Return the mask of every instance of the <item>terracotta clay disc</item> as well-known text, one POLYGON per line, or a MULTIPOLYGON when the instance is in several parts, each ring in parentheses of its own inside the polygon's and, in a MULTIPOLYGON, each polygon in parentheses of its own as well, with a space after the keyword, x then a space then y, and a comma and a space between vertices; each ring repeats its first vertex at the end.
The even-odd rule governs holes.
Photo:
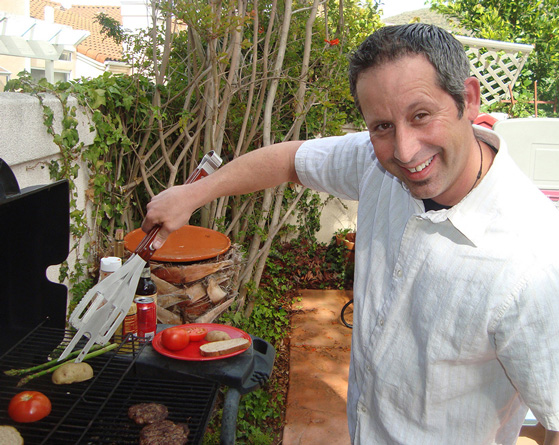
MULTIPOLYGON (((231 243, 229 238, 225 235, 219 232, 210 229, 194 226, 186 225, 171 234, 161 249, 157 250, 152 257, 153 260, 163 262, 191 262, 204 260, 213 258, 227 251, 230 247, 231 243)), ((141 229, 137 229, 124 236, 124 246, 131 252, 135 251, 138 245, 146 234, 141 229)))

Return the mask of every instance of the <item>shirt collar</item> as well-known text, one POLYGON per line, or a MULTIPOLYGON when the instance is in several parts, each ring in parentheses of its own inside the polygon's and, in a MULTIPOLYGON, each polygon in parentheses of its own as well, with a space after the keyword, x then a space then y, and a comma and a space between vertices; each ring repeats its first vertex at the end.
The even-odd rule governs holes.
MULTIPOLYGON (((477 186, 457 204, 450 209, 435 211, 430 211, 421 215, 435 223, 439 223, 448 219, 456 229, 462 233, 474 246, 479 246, 490 222, 493 218, 496 207, 495 201, 497 196, 494 192, 504 168, 503 161, 508 152, 505 141, 496 133, 491 130, 474 125, 474 133, 477 138, 498 150, 490 169, 477 186)), ((424 209, 422 203, 420 207, 424 209)))

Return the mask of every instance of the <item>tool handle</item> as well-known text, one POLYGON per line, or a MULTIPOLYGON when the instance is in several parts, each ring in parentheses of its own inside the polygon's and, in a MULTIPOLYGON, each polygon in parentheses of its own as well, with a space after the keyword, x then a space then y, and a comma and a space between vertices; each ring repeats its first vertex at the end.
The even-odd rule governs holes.
MULTIPOLYGON (((185 184, 190 184, 209 175, 219 168, 223 160, 212 150, 205 155, 198 166, 185 181, 185 184)), ((141 241, 135 250, 135 254, 139 255, 145 262, 149 261, 155 251, 152 246, 154 240, 161 228, 161 225, 155 225, 141 241)))

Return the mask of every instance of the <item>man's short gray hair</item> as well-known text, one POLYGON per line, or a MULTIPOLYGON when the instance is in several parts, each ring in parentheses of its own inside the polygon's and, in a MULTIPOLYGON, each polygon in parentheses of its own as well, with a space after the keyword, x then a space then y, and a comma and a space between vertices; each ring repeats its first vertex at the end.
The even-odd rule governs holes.
POLYGON ((436 70, 439 86, 451 95, 457 106, 459 118, 463 115, 465 104, 464 91, 465 93, 464 82, 470 75, 469 63, 462 44, 448 32, 436 26, 418 23, 408 25, 388 26, 381 28, 368 37, 351 56, 349 70, 350 90, 357 107, 361 112, 361 108, 356 91, 356 85, 360 74, 366 70, 398 59, 408 55, 424 55, 430 62, 436 70))

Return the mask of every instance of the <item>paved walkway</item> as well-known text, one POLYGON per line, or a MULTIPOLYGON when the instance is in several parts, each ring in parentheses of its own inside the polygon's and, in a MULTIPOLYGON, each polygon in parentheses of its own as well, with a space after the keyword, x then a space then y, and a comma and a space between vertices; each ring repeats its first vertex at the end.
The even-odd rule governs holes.
MULTIPOLYGON (((349 369, 351 338, 351 330, 343 325, 340 320, 341 307, 352 297, 352 291, 320 290, 302 290, 301 301, 293 304, 298 311, 292 318, 292 334, 290 348, 290 383, 287 399, 286 422, 283 439, 283 445, 350 445, 346 412, 346 402, 347 380, 349 369)), ((543 445, 543 428, 539 425, 535 427, 524 427, 516 445, 543 445)))
POLYGON ((290 344, 290 383, 287 399, 286 424, 284 430, 283 445, 296 445, 330 444, 343 445, 350 444, 347 425, 346 408, 347 377, 349 369, 351 338, 351 330, 338 321, 343 304, 351 298, 351 292, 339 291, 318 291, 310 290, 302 292, 301 303, 294 303, 294 309, 301 309, 292 316, 292 334, 290 344))

